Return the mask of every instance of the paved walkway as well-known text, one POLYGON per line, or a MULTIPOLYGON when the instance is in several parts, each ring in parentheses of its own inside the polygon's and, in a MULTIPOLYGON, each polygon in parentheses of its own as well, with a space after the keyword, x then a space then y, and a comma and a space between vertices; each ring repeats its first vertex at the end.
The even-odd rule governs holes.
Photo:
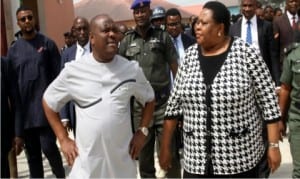
MULTIPOLYGON (((273 174, 271 174, 270 178, 291 178, 292 168, 292 161, 290 153, 289 144, 287 140, 287 138, 285 138, 283 142, 284 143, 280 143, 280 146, 282 158, 282 162, 280 168, 273 174)), ((17 157, 18 169, 18 174, 19 178, 29 178, 29 174, 27 162, 24 152, 23 152, 17 157)), ((56 177, 52 174, 51 169, 47 160, 44 155, 43 157, 44 168, 45 174, 45 178, 54 178, 56 177)), ((70 167, 68 167, 64 158, 63 157, 64 163, 64 167, 66 171, 66 174, 68 174, 70 170, 70 167)))

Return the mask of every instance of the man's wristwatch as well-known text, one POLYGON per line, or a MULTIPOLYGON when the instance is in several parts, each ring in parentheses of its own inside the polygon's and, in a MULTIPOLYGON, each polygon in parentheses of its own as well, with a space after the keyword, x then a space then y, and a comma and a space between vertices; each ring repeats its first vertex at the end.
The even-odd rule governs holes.
POLYGON ((149 132, 148 128, 146 127, 139 127, 138 130, 139 130, 146 136, 148 136, 149 132))

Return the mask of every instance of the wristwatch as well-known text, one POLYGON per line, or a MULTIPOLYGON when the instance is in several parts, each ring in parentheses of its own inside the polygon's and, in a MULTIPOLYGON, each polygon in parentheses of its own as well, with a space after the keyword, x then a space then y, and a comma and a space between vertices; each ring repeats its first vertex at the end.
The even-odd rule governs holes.
POLYGON ((148 136, 149 132, 148 128, 146 127, 139 127, 138 130, 139 130, 146 136, 148 136))

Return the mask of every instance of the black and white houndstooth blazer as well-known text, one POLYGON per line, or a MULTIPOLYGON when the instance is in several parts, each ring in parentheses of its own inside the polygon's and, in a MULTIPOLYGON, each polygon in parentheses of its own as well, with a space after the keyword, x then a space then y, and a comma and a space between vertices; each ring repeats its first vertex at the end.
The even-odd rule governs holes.
POLYGON ((219 175, 235 174, 248 171, 257 165, 264 152, 264 147, 262 137, 262 120, 264 119, 267 123, 276 122, 280 116, 279 107, 277 103, 277 99, 269 70, 257 50, 237 37, 233 42, 231 46, 225 61, 210 87, 205 85, 198 57, 197 43, 186 50, 186 54, 183 62, 179 69, 176 77, 173 91, 168 101, 168 105, 165 114, 167 119, 175 119, 179 116, 184 115, 184 121, 183 126, 184 134, 184 169, 188 172, 196 174, 204 174, 207 156, 210 156, 214 174, 219 175), (212 101, 210 109, 206 106, 205 93, 209 87, 212 101), (207 153, 206 147, 207 147, 206 135, 211 135, 211 153, 207 153), (209 111, 211 114, 211 128, 207 130, 207 115, 209 111))

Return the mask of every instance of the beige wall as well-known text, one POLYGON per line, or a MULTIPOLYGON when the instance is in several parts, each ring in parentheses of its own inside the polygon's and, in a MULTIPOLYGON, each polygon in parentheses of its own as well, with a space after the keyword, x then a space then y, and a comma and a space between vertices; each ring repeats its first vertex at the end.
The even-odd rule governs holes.
POLYGON ((74 17, 75 17, 74 12, 73 0, 37 0, 39 17, 40 29, 40 31, 55 41, 58 47, 61 48, 64 44, 64 38, 63 33, 67 31, 70 31, 74 17))
POLYGON ((15 13, 17 9, 19 6, 19 1, 13 0, 10 1, 6 0, 1 0, 3 3, 3 7, 5 19, 5 27, 0 26, 2 27, 0 28, 5 28, 6 30, 7 45, 9 46, 11 43, 11 42, 15 40, 14 35, 19 29, 18 25, 17 24, 16 17, 15 13))

